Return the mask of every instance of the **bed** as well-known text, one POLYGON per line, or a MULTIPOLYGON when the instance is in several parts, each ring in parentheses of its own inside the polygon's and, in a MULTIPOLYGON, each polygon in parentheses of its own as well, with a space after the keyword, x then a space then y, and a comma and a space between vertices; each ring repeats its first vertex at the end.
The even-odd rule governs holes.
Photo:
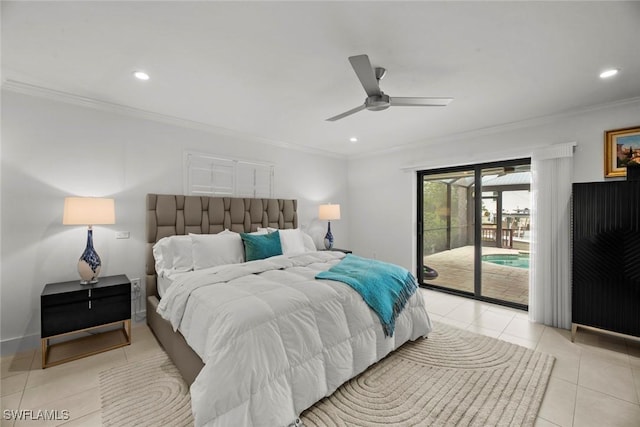
POLYGON ((352 287, 333 280, 317 280, 315 276, 341 263, 347 255, 336 251, 317 251, 312 243, 298 228, 296 200, 233 198, 147 194, 146 296, 147 323, 190 387, 196 425, 288 426, 294 423, 300 413, 407 341, 425 337, 432 329, 420 292, 413 292, 395 321, 393 335, 389 336, 376 315, 352 287), (175 244, 192 244, 192 271, 173 257, 171 271, 162 268, 162 247, 175 244), (282 253, 261 255, 247 262, 246 257, 255 257, 252 241, 274 241, 276 235, 282 253), (242 235, 243 259, 238 259, 236 245, 242 235), (222 242, 225 251, 210 252, 222 242))

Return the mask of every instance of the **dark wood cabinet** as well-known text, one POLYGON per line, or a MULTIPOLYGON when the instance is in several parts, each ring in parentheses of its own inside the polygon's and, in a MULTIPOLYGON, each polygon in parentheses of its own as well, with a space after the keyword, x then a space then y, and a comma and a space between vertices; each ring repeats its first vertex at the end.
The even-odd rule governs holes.
POLYGON ((578 327, 589 327, 632 336, 640 336, 640 181, 616 181, 612 182, 578 183, 573 185, 572 229, 573 233, 572 298, 572 340, 578 327))
POLYGON ((43 368, 123 346, 131 343, 131 283, 125 274, 100 278, 98 283, 86 285, 74 281, 46 284, 41 295, 41 318, 42 364, 43 368), (66 335, 78 334, 99 328, 122 324, 121 328, 111 329, 98 333, 93 333, 74 339, 67 339, 66 335), (51 339, 61 339, 58 343, 50 344, 51 339))

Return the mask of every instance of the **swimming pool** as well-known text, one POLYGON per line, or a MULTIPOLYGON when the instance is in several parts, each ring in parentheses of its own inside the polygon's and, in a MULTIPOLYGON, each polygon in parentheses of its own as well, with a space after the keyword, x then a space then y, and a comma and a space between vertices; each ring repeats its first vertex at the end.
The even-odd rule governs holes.
POLYGON ((529 254, 493 254, 491 255, 483 255, 481 260, 488 262, 500 265, 519 268, 529 269, 529 254))

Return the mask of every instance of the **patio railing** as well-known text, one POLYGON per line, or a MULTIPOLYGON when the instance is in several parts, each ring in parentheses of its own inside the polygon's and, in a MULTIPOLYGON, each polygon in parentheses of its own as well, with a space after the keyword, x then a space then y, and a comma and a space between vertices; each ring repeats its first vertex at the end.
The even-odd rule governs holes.
POLYGON ((510 229, 501 229, 501 239, 499 243, 497 240, 497 228, 486 228, 482 227, 482 242, 492 242, 496 243, 496 246, 510 249, 513 248, 513 234, 514 230, 510 229), (498 242, 500 245, 498 246, 498 242))

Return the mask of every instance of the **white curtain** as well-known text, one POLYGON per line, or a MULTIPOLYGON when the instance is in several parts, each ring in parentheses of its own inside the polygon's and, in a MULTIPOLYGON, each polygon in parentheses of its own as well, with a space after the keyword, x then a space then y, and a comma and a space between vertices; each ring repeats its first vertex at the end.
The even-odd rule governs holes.
POLYGON ((532 156, 532 181, 533 187, 529 306, 529 320, 565 329, 571 329, 571 191, 573 164, 573 149, 575 143, 554 145, 534 152, 532 156))

